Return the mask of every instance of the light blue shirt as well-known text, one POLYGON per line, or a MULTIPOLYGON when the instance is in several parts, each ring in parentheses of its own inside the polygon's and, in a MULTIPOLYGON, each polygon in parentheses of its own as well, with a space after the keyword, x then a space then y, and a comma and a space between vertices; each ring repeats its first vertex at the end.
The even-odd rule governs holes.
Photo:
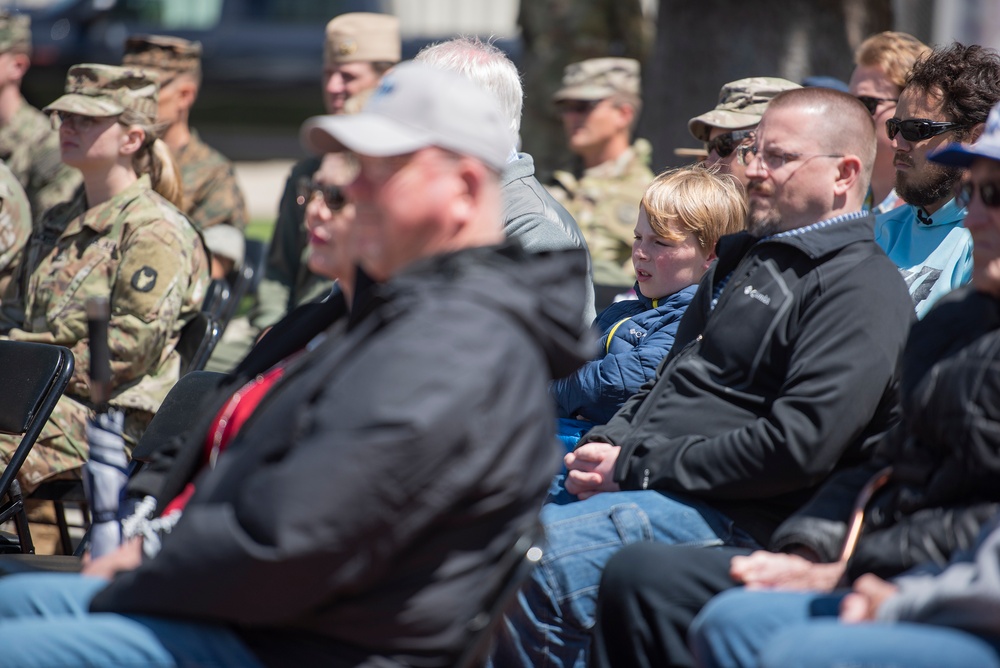
POLYGON ((930 217, 917 206, 904 205, 876 217, 875 241, 899 268, 913 300, 918 318, 922 318, 941 296, 970 282, 972 269, 972 238, 963 225, 966 211, 952 199, 930 217))

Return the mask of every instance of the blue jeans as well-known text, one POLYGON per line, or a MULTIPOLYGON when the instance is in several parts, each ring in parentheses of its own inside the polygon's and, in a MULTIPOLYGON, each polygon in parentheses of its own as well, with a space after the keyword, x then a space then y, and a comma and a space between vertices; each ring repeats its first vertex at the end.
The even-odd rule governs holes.
POLYGON ((841 624, 837 619, 839 604, 846 592, 827 594, 734 589, 718 595, 705 607, 692 624, 689 639, 699 665, 705 668, 775 668, 789 666, 808 668, 832 668, 850 666, 870 668, 935 668, 953 666, 1000 667, 1000 639, 980 637, 950 628, 908 623, 889 623, 841 624))
POLYGON ((499 633, 492 663, 498 667, 585 666, 595 620, 597 592, 604 567, 608 560, 624 546, 641 542, 713 546, 726 544, 757 548, 756 543, 723 514, 696 500, 652 491, 602 493, 582 502, 563 491, 551 496, 540 516, 546 529, 547 545, 541 563, 518 596, 517 604, 509 612, 499 633))
POLYGON ((66 573, 13 574, 0 580, 0 663, 8 668, 67 666, 103 666, 120 668, 142 666, 173 668, 184 666, 227 668, 260 668, 261 664, 233 631, 224 626, 153 617, 89 612, 89 603, 93 596, 107 585, 105 580, 66 573))

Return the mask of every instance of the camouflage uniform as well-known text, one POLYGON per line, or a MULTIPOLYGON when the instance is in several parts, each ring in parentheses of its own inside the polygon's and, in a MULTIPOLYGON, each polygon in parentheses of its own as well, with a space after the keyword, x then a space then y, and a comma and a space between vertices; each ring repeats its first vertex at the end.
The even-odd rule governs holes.
MULTIPOLYGON (((550 192, 575 218, 586 240, 592 258, 594 284, 630 288, 635 281, 631 258, 631 251, 640 200, 654 176, 650 168, 651 146, 645 139, 639 139, 614 159, 585 169, 579 163, 573 170, 557 170, 553 175, 550 192)), ((552 96, 553 102, 576 101, 596 102, 609 98, 618 98, 634 107, 640 103, 640 64, 633 59, 615 58, 598 58, 571 64, 566 68, 561 87, 552 96)))
POLYGON ((586 170, 566 171, 558 170, 553 176, 554 184, 548 188, 552 194, 575 218, 585 238, 591 254, 595 284, 631 287, 635 280, 631 260, 631 250, 641 197, 655 176, 649 168, 651 148, 647 140, 639 139, 618 158, 586 170))
POLYGON ((569 162, 572 157, 561 140, 563 136, 562 124, 550 102, 551 93, 558 88, 565 68, 568 64, 592 58, 615 56, 633 58, 644 63, 652 46, 655 27, 652 21, 643 16, 640 0, 521 0, 518 18, 524 45, 521 70, 524 74, 524 108, 521 133, 523 148, 535 158, 537 176, 543 183, 549 181, 554 169, 569 162))
MULTIPOLYGON (((238 267, 242 262, 244 251, 243 233, 249 220, 243 195, 237 183, 232 163, 223 155, 203 142, 192 128, 189 142, 174 153, 175 161, 181 174, 184 197, 184 213, 203 232, 210 251, 214 254, 233 259, 238 267), (219 228, 212 232, 207 231, 220 225, 226 225, 237 230, 239 235, 219 228)), ((135 35, 126 41, 123 65, 143 68, 156 73, 165 86, 180 74, 190 74, 197 82, 200 78, 201 43, 174 37, 153 35, 135 35)))
MULTIPOLYGON (((88 451, 84 428, 89 402, 89 356, 85 300, 92 296, 108 296, 111 309, 109 336, 112 393, 110 403, 126 411, 126 438, 137 438, 179 376, 180 358, 175 348, 184 325, 199 309, 208 284, 208 259, 197 230, 183 214, 152 190, 149 177, 144 176, 107 201, 88 209, 83 187, 72 200, 50 210, 30 241, 17 280, 24 306, 23 322, 7 333, 10 339, 63 345, 73 350, 76 366, 72 379, 18 476, 23 487, 29 492, 45 479, 79 468, 86 460, 88 451)), ((65 95, 48 107, 54 110, 95 114, 94 105, 109 116, 126 106, 155 118, 156 86, 139 71, 100 65, 71 67, 65 95)), ((7 459, 13 453, 18 439, 0 436, 0 455, 7 459)))
POLYGON ((17 179, 7 167, 0 163, 0 295, 5 291, 22 259, 22 252, 32 231, 31 212, 26 195, 17 179))
MULTIPOLYGON (((48 118, 21 98, 20 105, 13 118, 0 128, 0 156, 21 184, 27 196, 35 222, 40 221, 44 213, 54 205, 68 200, 82 181, 78 171, 63 164, 60 157, 58 136, 53 130, 48 118)), ((31 52, 29 16, 0 11, 0 53, 14 52, 27 54, 31 52)))

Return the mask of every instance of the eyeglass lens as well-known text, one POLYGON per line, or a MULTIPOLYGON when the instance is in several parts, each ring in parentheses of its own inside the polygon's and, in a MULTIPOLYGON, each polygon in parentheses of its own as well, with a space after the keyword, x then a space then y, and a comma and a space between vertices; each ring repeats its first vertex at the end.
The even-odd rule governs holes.
MULTIPOLYGON (((978 186, 978 190, 982 203, 988 208, 1000 208, 1000 186, 992 183, 983 183, 978 186)), ((966 207, 972 202, 977 186, 972 182, 967 180, 961 182, 957 190, 956 199, 959 206, 966 207)))

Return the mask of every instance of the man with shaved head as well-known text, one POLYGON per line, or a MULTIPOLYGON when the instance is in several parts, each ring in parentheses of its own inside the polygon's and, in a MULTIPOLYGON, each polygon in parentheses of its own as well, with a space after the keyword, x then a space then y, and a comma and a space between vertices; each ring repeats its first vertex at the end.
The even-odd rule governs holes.
POLYGON ((914 311, 899 272, 873 240, 873 215, 862 210, 875 153, 874 125, 865 107, 853 97, 830 89, 804 88, 782 92, 771 100, 757 129, 754 144, 740 148, 748 180, 749 216, 747 231, 720 239, 717 262, 704 276, 678 330, 675 344, 652 384, 630 399, 606 425, 593 428, 566 458, 566 486, 541 512, 550 547, 507 619, 495 657, 497 664, 583 666, 590 648, 598 586, 605 563, 625 545, 642 541, 677 545, 757 547, 767 545, 776 527, 810 497, 825 477, 865 458, 868 445, 891 426, 896 409, 897 364, 914 311))

